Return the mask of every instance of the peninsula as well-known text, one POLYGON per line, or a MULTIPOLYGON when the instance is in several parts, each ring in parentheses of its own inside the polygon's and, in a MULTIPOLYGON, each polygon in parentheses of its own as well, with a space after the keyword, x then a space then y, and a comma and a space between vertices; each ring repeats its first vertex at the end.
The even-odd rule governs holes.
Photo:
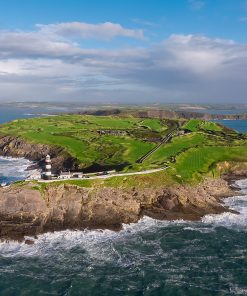
POLYGON ((221 202, 221 198, 235 194, 225 179, 247 175, 247 136, 226 128, 216 123, 199 119, 166 119, 117 114, 108 116, 82 115, 63 115, 17 120, 0 125, 0 152, 2 156, 24 157, 36 163, 31 167, 43 171, 46 157, 49 153, 50 157, 46 166, 50 171, 48 181, 35 177, 0 189, 0 238, 22 239, 26 235, 36 235, 43 232, 64 229, 102 228, 119 229, 123 223, 137 222, 144 214, 159 219, 181 219, 196 220, 208 213, 218 213, 229 210, 221 202), (74 176, 63 179, 62 174, 74 176))

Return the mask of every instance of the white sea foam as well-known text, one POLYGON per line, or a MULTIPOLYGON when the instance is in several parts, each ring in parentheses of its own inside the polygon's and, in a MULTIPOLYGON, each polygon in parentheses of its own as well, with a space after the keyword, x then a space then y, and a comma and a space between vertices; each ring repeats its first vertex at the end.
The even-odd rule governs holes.
MULTIPOLYGON (((220 226, 236 230, 241 230, 246 231, 247 221, 247 196, 240 196, 226 199, 226 202, 231 208, 240 212, 240 214, 226 213, 218 215, 206 215, 201 222, 189 222, 181 220, 175 221, 160 221, 148 217, 144 217, 137 223, 127 224, 123 225, 123 229, 121 231, 117 232, 109 230, 95 230, 73 231, 69 230, 61 231, 39 235, 36 239, 27 237, 26 239, 34 240, 32 245, 28 245, 23 242, 0 242, 0 254, 7 257, 22 256, 20 257, 37 256, 51 256, 54 252, 59 253, 60 251, 73 249, 75 247, 80 247, 87 253, 89 257, 99 260, 112 260, 112 256, 118 256, 112 244, 118 240, 134 239, 143 233, 150 233, 151 234, 162 228, 177 226, 189 231, 198 231, 205 234, 220 226)), ((239 182, 237 183, 241 186, 243 193, 246 187, 247 180, 239 182)))
POLYGON ((34 116, 35 118, 35 116, 39 117, 40 116, 44 117, 53 116, 57 116, 55 114, 43 113, 26 113, 23 115, 28 116, 34 116))
POLYGON ((239 287, 235 284, 230 284, 230 292, 234 295, 247 295, 247 288, 241 287, 239 287))
POLYGON ((26 170, 28 167, 34 163, 24 158, 20 158, 2 157, 0 155, 0 176, 9 177, 19 178, 22 179, 28 176, 31 172, 26 170))
POLYGON ((122 230, 118 232, 107 230, 85 230, 81 231, 77 230, 74 231, 68 230, 47 233, 39 235, 36 239, 31 237, 26 237, 26 239, 33 241, 33 245, 28 245, 23 242, 4 241, 0 243, 0 254, 7 257, 18 256, 36 256, 50 254, 55 252, 59 252, 59 250, 67 250, 72 249, 75 247, 82 247, 87 252, 89 256, 97 259, 104 258, 104 261, 111 258, 111 254, 114 250, 111 245, 111 242, 118 240, 135 238, 138 233, 148 232, 152 233, 159 228, 166 227, 170 225, 180 225, 188 223, 182 220, 176 221, 160 221, 147 217, 143 217, 138 223, 124 224, 122 230))
POLYGON ((214 227, 224 227, 233 229, 238 230, 244 230, 247 225, 247 216, 242 213, 240 215, 231 213, 222 213, 224 214, 216 215, 206 215, 206 216, 202 218, 202 222, 206 224, 211 224, 213 228, 214 227))
POLYGON ((241 189, 241 190, 245 192, 247 189, 247 179, 242 179, 244 180, 239 180, 234 183, 241 189))
POLYGON ((220 214, 206 215, 206 216, 202 218, 202 222, 206 224, 210 224, 213 228, 221 226, 222 227, 230 228, 236 230, 247 231, 247 179, 243 180, 236 181, 236 185, 240 188, 242 188, 240 192, 244 195, 226 198, 224 202, 227 205, 232 209, 238 212, 239 212, 239 214, 229 213, 228 212, 220 214))

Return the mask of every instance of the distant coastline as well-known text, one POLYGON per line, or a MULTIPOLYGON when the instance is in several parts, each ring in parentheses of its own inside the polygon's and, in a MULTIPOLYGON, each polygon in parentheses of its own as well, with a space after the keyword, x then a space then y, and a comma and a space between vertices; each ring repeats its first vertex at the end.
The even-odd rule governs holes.
POLYGON ((70 104, 62 103, 57 103, 19 102, 13 103, 0 103, 0 124, 6 122, 19 118, 26 118, 44 116, 49 116, 66 113, 81 114, 109 115, 130 113, 147 117, 164 117, 173 119, 179 117, 187 119, 190 118, 196 118, 210 120, 247 120, 247 104, 237 105, 207 105, 203 104, 199 105, 193 104, 174 104, 138 106, 133 104, 134 105, 100 104, 102 105, 96 104, 94 105, 77 103, 75 102, 70 104))

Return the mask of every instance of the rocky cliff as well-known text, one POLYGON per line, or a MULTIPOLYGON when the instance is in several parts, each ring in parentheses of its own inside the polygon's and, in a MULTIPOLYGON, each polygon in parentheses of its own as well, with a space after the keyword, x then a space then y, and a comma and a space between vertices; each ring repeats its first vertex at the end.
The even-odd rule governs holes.
POLYGON ((203 183, 197 186, 181 185, 163 188, 131 188, 127 189, 119 188, 84 188, 67 184, 57 185, 49 185, 43 190, 38 190, 31 182, 21 186, 14 184, 6 188, 0 188, 0 237, 3 239, 22 239, 26 235, 36 235, 48 231, 67 229, 99 228, 120 229, 123 223, 129 223, 136 222, 144 215, 159 219, 179 219, 196 220, 208 213, 219 213, 229 210, 220 202, 223 197, 235 194, 229 187, 227 182, 221 179, 206 179, 203 183))
POLYGON ((0 155, 4 156, 19 157, 23 157, 28 159, 32 161, 37 161, 37 167, 42 166, 43 162, 43 158, 48 154, 50 154, 52 158, 52 164, 54 172, 55 171, 68 170, 77 170, 78 166, 77 160, 72 157, 65 151, 62 148, 53 146, 28 142, 23 139, 19 137, 12 136, 0 135, 0 155))

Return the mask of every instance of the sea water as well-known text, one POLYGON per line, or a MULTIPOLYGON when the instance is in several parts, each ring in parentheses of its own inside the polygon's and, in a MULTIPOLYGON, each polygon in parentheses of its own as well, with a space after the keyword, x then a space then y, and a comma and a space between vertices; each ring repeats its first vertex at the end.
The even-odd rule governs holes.
POLYGON ((236 130, 238 132, 243 133, 247 133, 247 120, 216 120, 213 122, 217 122, 229 128, 236 130))
MULTIPOLYGON (((45 116, 52 115, 52 114, 51 110, 47 110, 46 108, 20 108, 16 107, 2 106, 0 104, 0 124, 14 120, 18 118, 20 119, 23 118, 30 118, 40 116, 45 116)), ((53 111, 56 112, 56 110, 53 111)))
MULTIPOLYGON (((33 241, 33 245, 17 242, 0 242, 0 295, 67 295, 104 296, 127 295, 131 296, 190 295, 247 295, 247 180, 241 180, 236 182, 241 190, 238 197, 232 197, 225 200, 226 204, 241 214, 225 213, 218 215, 206 215, 200 222, 172 221, 160 221, 145 217, 135 224, 125 225, 119 233, 108 230, 63 231, 43 234, 35 238, 28 238, 33 241)), ((14 178, 25 178, 27 173, 24 169, 30 164, 25 160, 0 158, 0 179, 10 181, 14 178)))
POLYGON ((9 183, 20 180, 24 180, 26 178, 30 175, 31 171, 27 170, 28 167, 33 164, 33 163, 23 158, 19 158, 1 157, 0 155, 0 184, 5 183, 9 183))
POLYGON ((237 210, 241 214, 225 213, 218 215, 207 215, 199 222, 171 221, 160 221, 145 217, 136 224, 126 225, 119 233, 108 230, 63 231, 43 234, 34 239, 32 245, 15 242, 1 242, 0 247, 0 295, 134 295, 247 295, 247 180, 237 181, 237 185, 241 188, 241 196, 228 198, 225 202, 233 209, 237 210))

